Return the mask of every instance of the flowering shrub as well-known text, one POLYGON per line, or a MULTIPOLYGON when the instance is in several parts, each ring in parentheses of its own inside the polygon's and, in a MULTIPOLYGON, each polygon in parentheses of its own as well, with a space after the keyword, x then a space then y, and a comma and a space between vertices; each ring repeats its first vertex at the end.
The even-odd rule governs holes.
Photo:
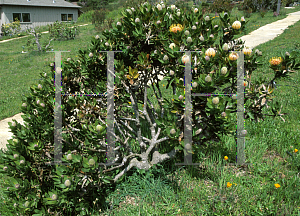
MULTIPOLYGON (((196 55, 200 62, 193 62, 198 69, 193 68, 192 79, 193 84, 192 93, 212 93, 229 82, 231 86, 222 89, 224 93, 235 93, 237 83, 237 57, 236 52, 244 49, 242 41, 232 41, 233 36, 242 31, 246 22, 241 20, 232 27, 228 14, 219 14, 222 24, 214 29, 211 20, 193 8, 189 13, 174 14, 182 10, 174 5, 169 7, 162 3, 153 7, 146 2, 140 6, 122 11, 123 18, 114 25, 113 29, 91 39, 91 48, 79 50, 79 59, 67 59, 62 66, 62 88, 64 94, 92 94, 107 93, 108 97, 96 97, 62 96, 62 162, 69 165, 50 165, 54 157, 54 107, 55 93, 52 88, 55 74, 55 64, 51 63, 49 73, 41 74, 43 81, 38 85, 30 88, 30 95, 23 98, 22 110, 24 120, 27 124, 23 126, 15 121, 9 124, 14 140, 8 140, 7 151, 0 154, 0 171, 10 177, 11 181, 6 186, 6 192, 19 213, 27 215, 40 214, 75 215, 91 215, 92 208, 105 208, 105 201, 109 188, 122 179, 127 171, 134 167, 139 169, 148 170, 155 165, 172 158, 183 159, 184 133, 185 86, 183 81, 185 64, 191 64, 193 59, 178 50, 199 50, 191 55, 196 55), (115 79, 114 84, 114 106, 107 107, 111 88, 107 88, 107 51, 120 51, 114 54, 115 79), (157 71, 167 71, 164 75, 169 84, 165 88, 173 88, 172 101, 162 94, 157 71), (116 137, 115 148, 110 149, 116 153, 111 163, 106 163, 107 145, 105 141, 106 133, 116 137), (114 132, 109 131, 107 127, 108 109, 114 109, 114 132), (153 95, 147 94, 149 80, 153 91, 153 95), (154 107, 151 96, 155 96, 158 108, 154 107), (153 68, 158 69, 152 75, 153 68), (220 44, 217 48, 212 44, 220 44), (188 41, 189 36, 193 41, 188 41)), ((199 142, 205 142, 223 134, 228 134, 236 128, 236 97, 200 97, 192 101, 193 112, 192 117, 192 138, 196 147, 199 142)), ((261 111, 274 89, 259 82, 251 84, 251 73, 257 68, 260 51, 252 52, 245 50, 244 66, 247 76, 245 103, 246 116, 256 120, 262 117, 261 111)), ((276 75, 272 81, 290 73, 290 69, 298 69, 300 65, 295 63, 294 53, 284 56, 279 65, 270 64, 276 75)), ((278 107, 272 105, 272 110, 277 111, 278 107)))
POLYGON ((2 31, 3 36, 7 36, 9 35, 11 36, 17 34, 21 31, 20 23, 21 22, 16 19, 17 20, 11 23, 6 24, 2 24, 1 29, 1 33, 2 31))
POLYGON ((79 33, 79 28, 78 30, 77 26, 71 27, 74 23, 72 20, 72 22, 67 24, 68 23, 60 22, 56 21, 55 23, 51 24, 48 25, 49 29, 49 36, 50 38, 54 38, 56 40, 74 40, 77 34, 78 35, 79 33))

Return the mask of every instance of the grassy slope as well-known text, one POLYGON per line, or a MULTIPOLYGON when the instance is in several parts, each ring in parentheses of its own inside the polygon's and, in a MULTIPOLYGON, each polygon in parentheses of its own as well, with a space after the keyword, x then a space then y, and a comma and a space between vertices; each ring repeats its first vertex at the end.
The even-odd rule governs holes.
MULTIPOLYGON (((296 109, 300 106, 299 99, 299 88, 279 86, 275 92, 276 100, 284 105, 282 112, 290 115, 284 116, 285 122, 280 119, 267 119, 263 122, 255 124, 246 120, 246 129, 248 133, 246 140, 246 162, 255 164, 246 169, 242 177, 237 177, 243 170, 234 167, 224 168, 217 166, 216 162, 221 161, 226 154, 229 158, 228 162, 235 163, 235 141, 233 137, 224 137, 219 144, 213 144, 208 148, 201 150, 206 154, 205 164, 215 165, 202 170, 177 170, 172 184, 166 182, 161 172, 161 177, 153 182, 149 179, 143 179, 133 174, 106 199, 114 203, 114 215, 135 215, 139 214, 144 215, 152 214, 156 215, 171 214, 186 215, 196 215, 214 212, 215 214, 252 215, 270 215, 272 211, 278 215, 289 214, 297 214, 300 206, 298 193, 300 185, 298 176, 299 170, 291 166, 290 160, 286 154, 286 150, 293 151, 289 146, 299 149, 299 113, 296 109), (123 207, 119 207, 119 203, 126 200, 127 203, 133 197, 139 200, 139 206, 124 203, 123 207), (226 188, 226 182, 237 183, 230 188, 226 188), (276 182, 282 186, 276 190, 274 186, 276 182), (176 190, 174 184, 180 186, 181 190, 176 190), (282 174, 286 175, 283 179, 282 174)), ((0 69, 1 73, 0 100, 0 109, 4 106, 4 111, 0 110, 0 119, 11 116, 21 111, 19 107, 21 104, 20 93, 27 93, 29 88, 33 84, 38 84, 39 72, 45 70, 50 61, 54 60, 53 54, 21 54, 22 41, 13 43, 8 42, 0 45, 5 52, 0 53, 1 57, 0 69), (11 94, 10 98, 6 97, 11 94)), ((263 54, 264 62, 268 61, 270 57, 277 56, 283 49, 289 52, 295 48, 296 41, 300 41, 300 21, 272 41, 257 47, 263 54), (271 51, 268 47, 273 47, 271 51)), ((54 42, 54 49, 75 51, 88 46, 88 42, 85 43, 81 41, 89 41, 96 33, 92 26, 81 27, 82 32, 79 38, 69 42, 54 42)), ((295 85, 299 81, 299 72, 296 72, 291 81, 283 80, 276 83, 284 85, 295 85)), ((271 70, 265 65, 253 74, 265 75, 270 78, 271 70)), ((0 193, 0 209, 5 212, 7 199, 1 190, 0 193)), ((63 54, 63 58, 74 57, 75 53, 63 54)), ((0 180, 5 181, 6 177, 0 180)), ((103 215, 108 214, 107 210, 103 215)))

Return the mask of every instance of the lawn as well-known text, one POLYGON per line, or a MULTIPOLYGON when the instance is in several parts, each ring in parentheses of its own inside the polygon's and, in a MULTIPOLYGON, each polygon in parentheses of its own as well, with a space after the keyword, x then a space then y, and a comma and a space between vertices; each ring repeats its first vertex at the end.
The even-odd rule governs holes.
MULTIPOLYGON (((291 75, 291 79, 284 79, 276 82, 278 88, 274 91, 275 99, 283 105, 281 112, 289 114, 284 116, 285 122, 280 118, 267 117, 263 122, 256 123, 245 120, 245 128, 248 133, 246 137, 245 146, 246 163, 253 164, 247 167, 223 166, 228 163, 235 163, 236 142, 234 137, 224 135, 219 143, 214 142, 209 145, 200 149, 201 155, 193 157, 193 163, 202 162, 203 166, 185 167, 175 166, 175 162, 183 162, 174 160, 164 162, 164 168, 152 176, 147 176, 140 174, 134 170, 129 171, 124 181, 113 190, 107 198, 107 203, 112 206, 114 210, 102 210, 101 215, 224 215, 300 215, 300 202, 299 155, 297 163, 293 163, 292 159, 285 151, 289 152, 294 156, 300 154, 292 152, 300 147, 300 128, 299 123, 300 115, 298 110, 300 106, 299 71, 291 75), (223 160, 224 156, 228 156, 228 161, 223 160), (231 187, 227 187, 228 182, 232 183, 231 187), (280 188, 276 188, 274 184, 279 184, 280 188)), ((21 39, 1 44, 0 81, 0 119, 12 116, 20 112, 22 94, 28 94, 30 85, 38 84, 39 72, 48 71, 49 62, 54 60, 54 54, 50 53, 40 54, 36 52, 21 54, 22 46, 27 39, 21 39)), ((252 77, 265 76, 270 79, 273 71, 268 67, 268 60, 272 57, 280 55, 281 51, 298 51, 300 58, 300 20, 273 40, 254 48, 262 51, 265 64, 254 72, 252 77)), ((62 53, 63 60, 69 57, 76 57, 76 50, 88 48, 91 37, 99 34, 92 25, 80 27, 81 33, 74 41, 53 42, 53 48, 61 50, 72 50, 72 53, 62 53)), ((268 12, 262 20, 259 14, 253 14, 249 19, 248 27, 254 30, 259 28, 253 25, 264 25, 284 18, 268 16, 268 12)), ((11 207, 8 199, 0 188, 0 213, 9 215, 11 207)), ((8 180, 4 175, 0 180, 1 184, 8 180)), ((161 88, 165 88, 166 81, 162 81, 161 88)))

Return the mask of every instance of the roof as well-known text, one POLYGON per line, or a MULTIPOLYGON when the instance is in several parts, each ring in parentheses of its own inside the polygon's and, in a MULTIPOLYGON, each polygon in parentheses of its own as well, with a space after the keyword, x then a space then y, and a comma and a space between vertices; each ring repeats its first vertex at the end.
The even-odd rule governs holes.
POLYGON ((8 5, 25 6, 36 6, 53 7, 60 7, 77 8, 81 8, 80 6, 72 4, 72 3, 64 1, 65 0, 54 0, 56 1, 50 0, 33 0, 27 1, 29 0, 0 0, 0 5, 8 5), (54 2, 56 3, 53 3, 54 2))

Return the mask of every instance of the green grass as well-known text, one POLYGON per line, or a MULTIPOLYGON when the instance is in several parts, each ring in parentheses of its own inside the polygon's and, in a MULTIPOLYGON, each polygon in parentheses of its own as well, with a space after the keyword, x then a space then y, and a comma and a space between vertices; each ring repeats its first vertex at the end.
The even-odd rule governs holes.
MULTIPOLYGON (((248 133, 245 143, 246 163, 254 164, 245 168, 223 165, 227 163, 235 163, 236 142, 233 136, 223 136, 219 143, 215 142, 198 150, 203 153, 199 157, 193 156, 193 162, 203 162, 203 167, 194 166, 184 167, 175 166, 175 160, 164 162, 164 169, 152 176, 144 177, 139 175, 136 171, 132 170, 125 176, 125 180, 114 189, 107 198, 107 202, 113 205, 113 210, 102 210, 101 215, 253 215, 300 215, 300 195, 299 168, 292 165, 291 158, 286 154, 287 150, 291 152, 296 148, 300 150, 300 130, 299 123, 300 115, 298 110, 300 106, 299 71, 292 75, 290 80, 286 79, 276 82, 277 88, 274 92, 275 97, 274 101, 280 102, 283 106, 281 112, 289 114, 284 116, 285 122, 280 118, 267 118, 262 122, 256 123, 246 120, 245 127, 248 133), (227 182, 233 183, 230 189, 226 187, 227 182), (228 162, 223 160, 224 156, 229 156, 228 162), (276 189, 274 184, 279 183, 281 187, 276 189), (132 205, 133 197, 137 205, 132 205)), ((31 84, 38 84, 39 72, 47 69, 50 60, 54 60, 53 54, 38 54, 34 52, 30 54, 21 54, 22 39, 1 44, 2 50, 0 58, 4 60, 0 64, 1 77, 0 96, 0 119, 11 116, 20 112, 21 99, 20 93, 26 94, 31 84)), ((255 47, 262 51, 265 64, 253 73, 252 77, 265 76, 270 79, 273 72, 268 67, 268 61, 271 57, 278 56, 282 50, 290 52, 295 49, 300 52, 299 43, 300 20, 273 40, 255 47)), ((80 27, 81 33, 75 41, 54 42, 54 49, 75 51, 69 54, 63 54, 64 59, 70 56, 75 58, 77 49, 87 47, 91 37, 97 34, 93 26, 89 25, 85 27, 80 27)), ((9 201, 0 188, 0 210, 9 216, 10 206, 6 205, 9 201)), ((0 187, 8 180, 6 176, 0 176, 0 187)), ((249 25, 254 24, 250 17, 249 25)), ((160 85, 166 85, 165 80, 160 85)), ((168 93, 168 97, 173 97, 168 93)), ((296 155, 300 153, 292 153, 296 155)))

